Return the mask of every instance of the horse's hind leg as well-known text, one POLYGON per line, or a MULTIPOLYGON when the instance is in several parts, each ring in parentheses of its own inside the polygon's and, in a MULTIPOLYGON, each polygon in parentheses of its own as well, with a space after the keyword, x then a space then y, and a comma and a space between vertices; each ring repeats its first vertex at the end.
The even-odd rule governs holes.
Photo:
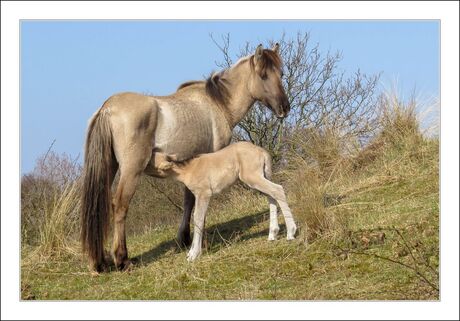
POLYGON ((117 269, 122 270, 129 264, 126 242, 125 222, 130 202, 134 194, 137 185, 143 170, 142 163, 138 163, 134 166, 126 167, 120 166, 120 178, 115 196, 113 200, 114 214, 114 232, 112 251, 114 262, 117 269))
POLYGON ((116 192, 113 200, 114 226, 114 233, 112 249, 112 253, 115 265, 120 270, 124 269, 129 263, 126 243, 125 222, 130 202, 135 192, 139 180, 151 157, 152 149, 151 144, 143 137, 139 137, 137 142, 132 142, 129 146, 129 153, 124 153, 119 164, 120 177, 116 192))

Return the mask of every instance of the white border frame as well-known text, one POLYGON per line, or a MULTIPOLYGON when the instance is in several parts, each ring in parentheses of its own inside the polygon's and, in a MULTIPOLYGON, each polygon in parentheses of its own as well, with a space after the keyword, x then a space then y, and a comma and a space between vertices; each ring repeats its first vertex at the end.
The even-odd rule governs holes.
POLYGON ((1 10, 1 135, 2 164, 1 171, 1 272, 1 319, 60 319, 64 318, 147 319, 217 319, 221 318, 248 319, 364 319, 368 318, 391 319, 459 319, 459 293, 459 251, 458 162, 459 58, 459 9, 458 2, 237 2, 83 2, 50 2, 1 2, 1 10), (214 20, 229 19, 339 19, 441 19, 441 100, 442 104, 441 123, 441 192, 441 253, 441 302, 225 302, 103 302, 19 302, 19 240, 18 236, 19 190, 20 167, 19 162, 19 19, 210 19, 214 20))

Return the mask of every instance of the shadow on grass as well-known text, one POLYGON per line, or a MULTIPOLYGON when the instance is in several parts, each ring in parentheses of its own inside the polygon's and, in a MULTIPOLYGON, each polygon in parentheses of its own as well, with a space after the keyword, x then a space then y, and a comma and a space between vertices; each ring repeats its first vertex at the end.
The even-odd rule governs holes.
MULTIPOLYGON (((232 243, 244 241, 265 235, 268 236, 268 228, 263 231, 250 234, 244 234, 245 231, 258 224, 266 221, 268 227, 268 211, 266 210, 247 216, 231 220, 227 222, 216 224, 206 228, 206 236, 204 239, 204 246, 209 254, 215 252, 221 247, 226 246, 232 243)), ((178 252, 186 249, 180 247, 176 239, 172 239, 161 243, 153 248, 131 259, 135 265, 146 265, 154 261, 159 257, 172 249, 178 252)))

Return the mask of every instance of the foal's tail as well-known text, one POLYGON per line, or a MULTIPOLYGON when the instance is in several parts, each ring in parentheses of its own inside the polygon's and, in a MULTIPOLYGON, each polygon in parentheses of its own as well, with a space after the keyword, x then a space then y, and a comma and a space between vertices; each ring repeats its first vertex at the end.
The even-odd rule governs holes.
POLYGON ((87 254, 89 258, 91 266, 99 272, 103 267, 104 259, 104 242, 107 234, 110 210, 111 208, 111 182, 113 178, 112 169, 113 154, 111 130, 109 120, 109 115, 106 108, 102 107, 92 118, 89 125, 86 141, 83 177, 81 212, 81 239, 83 252, 87 254))
POLYGON ((264 150, 264 175, 266 179, 270 180, 272 175, 272 159, 270 155, 267 151, 264 150))

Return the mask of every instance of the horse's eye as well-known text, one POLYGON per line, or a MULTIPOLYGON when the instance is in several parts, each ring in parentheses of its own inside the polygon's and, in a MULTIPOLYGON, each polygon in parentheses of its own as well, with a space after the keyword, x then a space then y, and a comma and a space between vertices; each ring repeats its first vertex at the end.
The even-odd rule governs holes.
POLYGON ((268 77, 266 73, 261 76, 262 80, 267 80, 268 77))

